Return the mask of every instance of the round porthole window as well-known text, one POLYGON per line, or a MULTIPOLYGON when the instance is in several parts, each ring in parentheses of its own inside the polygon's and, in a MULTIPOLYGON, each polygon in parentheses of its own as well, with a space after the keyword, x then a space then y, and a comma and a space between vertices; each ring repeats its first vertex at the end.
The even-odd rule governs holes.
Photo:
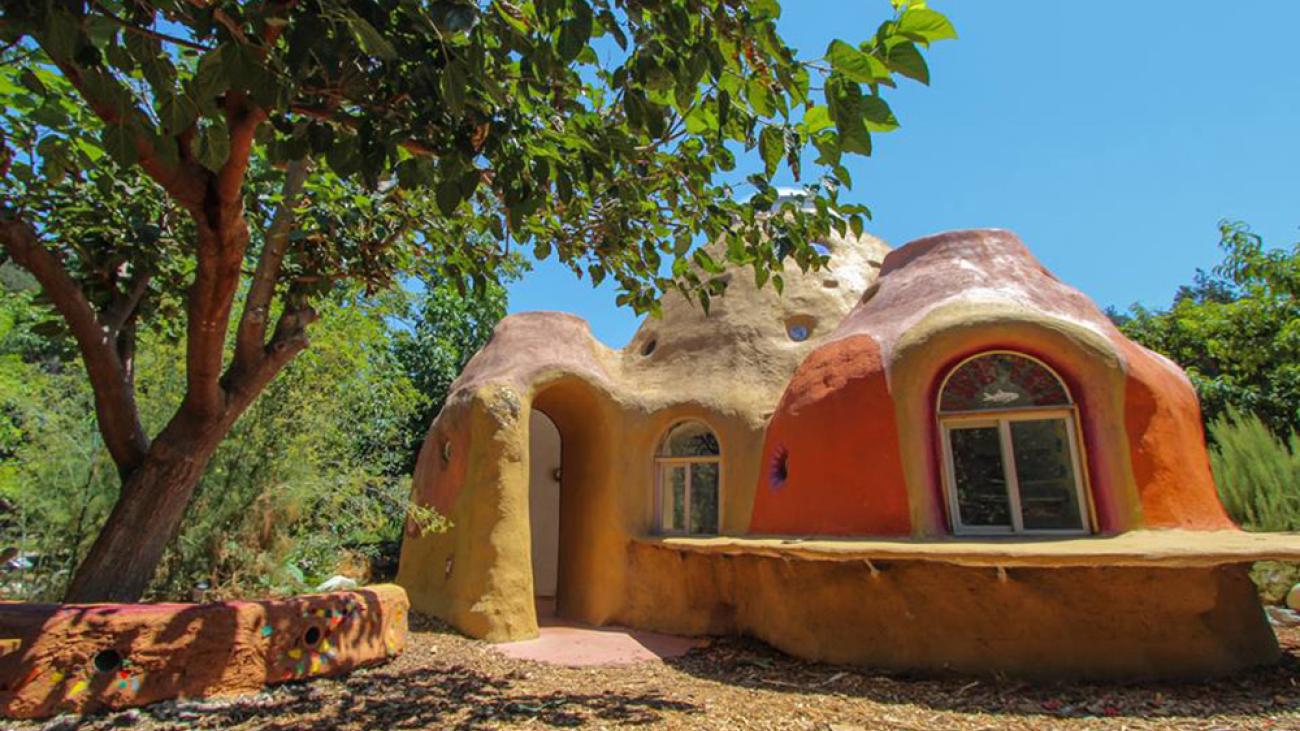
POLYGON ((786 320, 785 325, 787 334, 790 339, 795 342, 804 342, 810 338, 814 330, 815 322, 813 318, 809 316, 795 316, 786 320))
POLYGON ((654 353, 657 347, 657 338, 651 337, 643 346, 641 350, 641 354, 647 357, 654 353))

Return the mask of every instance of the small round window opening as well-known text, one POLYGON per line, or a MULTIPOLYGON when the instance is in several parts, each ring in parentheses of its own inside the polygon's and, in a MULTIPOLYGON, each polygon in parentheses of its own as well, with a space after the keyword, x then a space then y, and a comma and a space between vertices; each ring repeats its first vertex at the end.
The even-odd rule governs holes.
POLYGON ((322 635, 322 632, 320 628, 316 626, 310 626, 305 631, 303 635, 303 641, 306 646, 312 647, 319 643, 322 635))
POLYGON ((657 338, 652 337, 644 344, 641 350, 642 356, 648 357, 654 353, 657 347, 657 338))
POLYGON ((123 657, 116 649, 106 649, 95 654, 92 659, 92 663, 95 670, 101 673, 110 673, 115 671, 123 664, 123 657))
POLYGON ((813 332, 815 322, 811 317, 805 316, 797 316, 787 320, 785 324, 788 337, 795 342, 803 342, 809 339, 813 332))

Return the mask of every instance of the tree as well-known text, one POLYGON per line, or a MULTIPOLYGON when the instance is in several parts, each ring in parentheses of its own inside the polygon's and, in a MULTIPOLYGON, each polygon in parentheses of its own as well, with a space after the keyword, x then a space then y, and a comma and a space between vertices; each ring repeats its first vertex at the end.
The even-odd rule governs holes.
POLYGON ((1265 249, 1261 238, 1242 222, 1220 222, 1221 246, 1225 252, 1224 260, 1209 273, 1199 270, 1192 285, 1181 287, 1168 311, 1152 311, 1135 306, 1119 325, 1129 337, 1171 358, 1187 371, 1199 395, 1207 428, 1234 410, 1258 415, 1281 440, 1300 428, 1300 243, 1287 248, 1265 249))
MULTIPOLYGON (((397 303, 405 293, 400 291, 380 297, 350 297, 341 302, 326 302, 313 329, 312 347, 291 362, 234 426, 208 463, 177 537, 170 544, 146 596, 165 600, 190 599, 195 586, 205 587, 209 598, 304 590, 335 574, 395 565, 397 545, 408 516, 427 528, 439 525, 409 504, 408 426, 429 401, 416 388, 392 348, 397 303)), ((113 504, 117 488, 111 462, 96 434, 90 387, 74 354, 66 356, 58 333, 38 334, 47 321, 23 283, 0 302, 0 547, 17 551, 20 559, 12 570, 0 566, 0 594, 33 602, 57 600, 113 504)), ((184 391, 184 346, 149 331, 141 332, 135 371, 140 412, 147 431, 172 414, 184 391)), ((470 304, 461 298, 446 299, 447 316, 470 304)), ((423 358, 439 363, 438 343, 423 358)))
POLYGON ((70 585, 67 600, 133 600, 143 591, 218 443, 266 385, 306 344, 315 300, 346 279, 380 289, 420 259, 450 281, 485 288, 514 246, 530 246, 538 258, 553 256, 594 282, 615 278, 622 303, 653 313, 660 293, 673 287, 707 304, 723 290, 722 265, 695 244, 702 237, 727 240, 726 259, 753 267, 757 281, 781 288, 780 267, 787 258, 806 268, 824 261, 810 243, 832 228, 861 230, 866 209, 838 198, 851 181, 840 156, 871 153, 871 135, 899 124, 880 93, 900 76, 929 82, 923 47, 956 34, 944 16, 918 1, 894 0, 894 14, 860 45, 835 40, 820 59, 800 59, 776 32, 777 0, 440 0, 424 3, 322 0, 204 1, 4 0, 0 40, 9 46, 3 168, 6 172, 0 242, 10 258, 33 274, 75 339, 95 393, 98 424, 122 480, 119 500, 70 585), (152 438, 139 422, 131 374, 135 330, 143 325, 184 333, 186 392, 174 414, 152 438), (782 203, 782 215, 765 215, 778 201, 771 180, 783 163, 798 179, 810 143, 820 172, 802 205, 782 203), (121 217, 88 248, 81 235, 98 223, 93 215, 62 216, 79 201, 79 185, 110 192, 121 217), (747 178, 755 194, 742 203, 724 181, 741 149, 756 149, 765 169, 747 178))

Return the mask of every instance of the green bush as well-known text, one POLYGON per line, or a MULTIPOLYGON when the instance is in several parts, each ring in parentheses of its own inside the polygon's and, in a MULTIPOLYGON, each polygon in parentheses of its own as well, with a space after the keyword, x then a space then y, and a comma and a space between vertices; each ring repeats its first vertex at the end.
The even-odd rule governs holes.
MULTIPOLYGON (((437 411, 445 394, 417 386, 431 363, 441 364, 446 346, 432 341, 423 349, 393 345, 407 336, 401 317, 428 305, 423 294, 396 294, 382 301, 351 297, 323 306, 311 333, 312 346, 291 363, 236 424, 209 464, 177 536, 170 544, 147 597, 154 599, 222 598, 282 594, 306 590, 336 573, 367 579, 373 565, 393 566, 407 518, 427 529, 438 529, 441 520, 429 511, 413 513, 409 502, 411 449, 428 425, 419 415, 437 411)), ((0 572, 0 595, 7 599, 57 600, 113 505, 119 482, 96 428, 92 396, 79 360, 41 329, 34 290, 5 288, 0 299, 0 548, 18 552, 0 572)), ((135 366, 135 380, 145 428, 155 431, 174 409, 185 379, 183 343, 145 332, 135 366)), ((480 341, 505 308, 502 294, 500 310, 484 313, 480 341)))
POLYGON ((1293 431, 1289 437, 1289 445, 1278 438, 1258 416, 1230 409, 1227 414, 1214 421, 1210 427, 1212 439, 1211 462, 1221 498, 1230 516, 1245 529, 1260 531, 1300 531, 1300 437, 1293 431))

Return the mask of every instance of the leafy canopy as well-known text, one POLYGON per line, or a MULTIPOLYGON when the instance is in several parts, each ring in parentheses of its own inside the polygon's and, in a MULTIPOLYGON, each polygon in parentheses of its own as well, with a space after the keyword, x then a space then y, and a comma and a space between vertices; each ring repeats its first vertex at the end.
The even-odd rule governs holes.
MULTIPOLYGON (((311 199, 350 181, 361 191, 389 190, 378 212, 356 212, 383 218, 383 206, 403 197, 422 235, 408 242, 429 249, 448 279, 485 283, 510 245, 528 245, 539 259, 554 255, 582 276, 617 279, 624 304, 653 311, 658 293, 674 286, 707 302, 722 289, 721 264, 691 245, 701 237, 728 239, 726 258, 781 286, 778 263, 789 255, 805 268, 819 262, 809 242, 832 227, 861 229, 866 208, 839 200, 851 180, 841 161, 844 153, 870 154, 873 132, 889 131, 899 124, 881 93, 901 76, 929 83, 924 47, 956 35, 950 22, 922 2, 894 1, 894 14, 861 44, 834 40, 822 58, 800 59, 775 30, 781 7, 776 0, 545 0, 526 1, 284 0, 253 2, 10 0, 0 27, 4 42, 34 40, 39 47, 19 74, 0 79, 10 140, 28 149, 10 175, 56 180, 101 166, 105 154, 122 167, 138 165, 186 208, 203 212, 203 192, 193 181, 241 173, 247 144, 238 129, 255 120, 254 155, 266 173, 298 160, 315 159, 321 180, 311 199), (787 202, 789 216, 756 217, 778 201, 770 182, 782 165, 801 178, 803 152, 811 143, 821 173, 809 182, 809 209, 787 202), (745 205, 719 177, 733 170, 740 150, 757 149, 765 167, 747 178, 755 194, 745 205), (56 75, 70 83, 89 107, 71 99, 56 75)), ((390 250, 399 237, 370 237, 350 247, 308 240, 295 252, 317 282, 344 273, 380 283, 406 260, 390 250)), ((169 241, 157 240, 135 255, 170 261, 169 241)), ((129 208, 136 181, 127 179, 115 195, 129 208)), ((125 229, 149 240, 154 228, 125 229)), ((44 201, 50 214, 69 201, 44 201)))

